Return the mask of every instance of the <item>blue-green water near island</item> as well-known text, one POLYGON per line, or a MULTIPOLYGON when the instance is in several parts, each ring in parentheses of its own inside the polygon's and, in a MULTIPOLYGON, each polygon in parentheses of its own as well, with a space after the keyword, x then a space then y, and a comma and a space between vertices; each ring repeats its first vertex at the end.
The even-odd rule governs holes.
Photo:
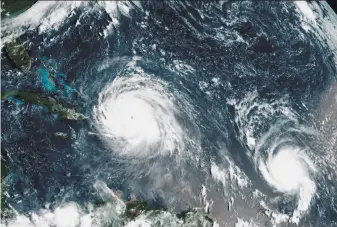
POLYGON ((285 1, 274 2, 230 1, 191 2, 187 1, 152 1, 126 2, 120 1, 74 2, 40 1, 18 16, 6 18, 2 21, 1 89, 2 187, 2 225, 7 226, 262 226, 337 226, 336 137, 336 37, 337 16, 325 2, 285 1))

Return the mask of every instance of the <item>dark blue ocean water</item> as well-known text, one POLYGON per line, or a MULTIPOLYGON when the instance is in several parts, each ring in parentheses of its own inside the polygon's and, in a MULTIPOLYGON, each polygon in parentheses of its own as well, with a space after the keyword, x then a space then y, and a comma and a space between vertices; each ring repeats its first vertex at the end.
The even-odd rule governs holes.
MULTIPOLYGON (((332 58, 333 50, 325 43, 318 39, 313 31, 306 31, 302 26, 300 16, 291 2, 230 2, 220 5, 214 2, 157 2, 145 1, 141 3, 143 10, 135 9, 130 12, 130 16, 120 16, 119 24, 107 38, 100 36, 111 19, 106 12, 85 12, 85 9, 77 8, 56 31, 40 34, 34 30, 27 31, 20 38, 29 42, 28 51, 32 58, 32 71, 22 76, 14 76, 7 56, 2 56, 2 91, 25 90, 53 97, 65 106, 73 108, 89 117, 85 121, 59 120, 56 114, 50 114, 46 108, 28 103, 17 103, 12 100, 2 101, 1 121, 2 133, 2 159, 9 169, 8 191, 11 196, 5 200, 18 211, 23 213, 39 209, 49 202, 52 206, 61 201, 75 201, 81 204, 98 199, 92 186, 97 179, 106 182, 109 187, 123 191, 126 201, 131 191, 136 192, 137 196, 156 206, 178 210, 189 207, 184 204, 174 205, 167 198, 174 198, 177 189, 163 188, 161 192, 152 191, 154 180, 141 174, 155 163, 171 168, 174 181, 204 182, 209 174, 210 162, 220 163, 224 156, 222 149, 224 144, 234 162, 248 177, 255 188, 271 198, 278 196, 266 183, 249 158, 255 151, 248 146, 242 130, 244 122, 236 120, 240 110, 230 100, 245 100, 250 93, 257 94, 250 102, 257 103, 246 116, 248 120, 252 117, 254 124, 254 137, 260 138, 277 122, 285 122, 280 130, 280 134, 295 138, 293 143, 311 147, 314 153, 319 157, 324 146, 320 140, 298 129, 300 124, 315 128, 317 118, 312 114, 317 110, 321 95, 336 81, 336 67, 332 58), (128 73, 127 66, 135 55, 142 58, 135 63, 148 74, 154 75, 169 84, 170 89, 179 91, 185 95, 198 113, 193 123, 199 127, 202 150, 199 167, 188 161, 183 165, 191 174, 184 175, 175 168, 176 163, 170 158, 154 158, 144 161, 136 161, 114 155, 98 136, 88 135, 87 132, 97 133, 90 115, 101 90, 117 76, 128 73), (296 115, 296 122, 283 113, 278 105, 291 109, 296 115), (172 70, 171 66, 178 65, 177 62, 192 66, 193 72, 186 69, 172 70), (275 111, 271 114, 263 112, 257 105, 268 104, 275 111), (72 138, 66 141, 52 135, 56 132, 65 132, 72 138), (205 89, 200 89, 200 80, 210 85, 205 89), (48 78, 48 72, 53 74, 53 84, 48 78), (215 82, 211 78, 218 78, 219 85, 213 86, 215 82), (57 41, 45 42, 53 38, 57 41)), ((332 201, 337 198, 335 181, 319 175, 317 189, 319 197, 315 198, 310 214, 301 222, 301 226, 329 226, 336 221, 336 204, 332 201), (327 183, 331 185, 328 194, 325 187, 327 183)), ((279 210, 291 214, 294 208, 293 200, 279 202, 279 210)), ((188 128, 188 122, 181 118, 180 122, 188 128)))

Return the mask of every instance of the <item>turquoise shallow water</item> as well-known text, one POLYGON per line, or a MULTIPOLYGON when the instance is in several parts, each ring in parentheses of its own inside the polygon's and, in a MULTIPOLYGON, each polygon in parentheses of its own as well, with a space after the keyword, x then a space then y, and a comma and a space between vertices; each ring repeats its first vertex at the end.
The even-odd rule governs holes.
POLYGON ((41 81, 43 85, 43 86, 47 91, 51 92, 56 91, 56 88, 53 82, 50 81, 49 77, 49 73, 46 71, 42 69, 39 69, 38 71, 41 77, 41 81))
MULTIPOLYGON (((177 2, 143 2, 131 5, 120 3, 114 12, 104 3, 86 3, 80 6, 43 2, 46 12, 37 25, 25 16, 21 36, 32 59, 32 70, 23 74, 14 68, 6 55, 2 53, 2 91, 25 91, 55 100, 59 105, 87 116, 83 121, 63 120, 45 105, 11 96, 2 101, 2 148, 3 162, 10 168, 6 181, 8 185, 6 201, 20 214, 29 217, 30 213, 45 209, 53 212, 66 203, 76 203, 85 212, 88 204, 99 204, 110 195, 106 191, 123 191, 122 199, 128 202, 133 194, 153 206, 177 213, 190 207, 200 207, 222 226, 235 226, 241 219, 259 226, 316 226, 317 222, 324 226, 334 226, 336 222, 336 194, 334 142, 335 129, 328 130, 327 125, 334 125, 334 117, 328 116, 330 99, 336 79, 335 50, 328 38, 322 39, 323 27, 329 27, 323 16, 334 18, 323 3, 316 5, 316 20, 311 21, 298 8, 293 2, 258 2, 240 1, 227 3, 177 2), (50 26, 46 26, 64 14, 68 16, 50 26), (293 154, 283 153, 285 149, 292 148, 293 154), (283 154, 287 154, 290 161, 284 163, 283 154), (274 216, 284 218, 279 224, 274 216)), ((7 26, 4 34, 12 33, 11 26, 7 26)))

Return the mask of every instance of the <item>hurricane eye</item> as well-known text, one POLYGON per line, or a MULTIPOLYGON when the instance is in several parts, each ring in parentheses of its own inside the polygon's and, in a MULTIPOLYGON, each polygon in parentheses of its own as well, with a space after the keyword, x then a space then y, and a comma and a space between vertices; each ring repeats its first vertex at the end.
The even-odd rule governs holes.
MULTIPOLYGON (((148 77, 136 76, 134 77, 117 77, 101 91, 99 97, 103 97, 93 109, 93 119, 97 129, 104 137, 115 138, 120 138, 120 140, 105 140, 111 147, 114 152, 129 156, 153 157, 159 155, 175 154, 183 151, 185 146, 184 135, 184 131, 176 117, 179 112, 174 102, 178 99, 174 99, 164 83, 159 80, 148 77)), ((179 102, 184 101, 180 98, 179 102)))

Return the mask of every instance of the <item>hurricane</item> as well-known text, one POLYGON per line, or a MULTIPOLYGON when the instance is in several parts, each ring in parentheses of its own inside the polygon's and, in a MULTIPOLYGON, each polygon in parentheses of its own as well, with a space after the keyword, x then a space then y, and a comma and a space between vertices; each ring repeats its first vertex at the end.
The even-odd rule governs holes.
POLYGON ((112 147, 117 146, 116 150, 120 151, 122 155, 141 156, 150 157, 154 155, 168 155, 183 152, 184 148, 184 140, 186 140, 184 132, 176 118, 178 113, 174 103, 174 96, 168 93, 166 86, 167 85, 150 77, 133 76, 135 77, 118 77, 99 94, 98 103, 93 110, 93 115, 98 131, 110 141, 112 147))
POLYGON ((316 193, 316 174, 318 170, 308 154, 313 152, 299 143, 293 138, 285 133, 281 133, 275 128, 271 132, 262 139, 261 147, 258 146, 259 152, 264 149, 265 154, 261 157, 258 152, 257 164, 258 168, 267 183, 277 191, 282 193, 287 196, 294 196, 297 201, 297 205, 291 217, 291 221, 298 224, 300 218, 303 213, 307 212, 316 193), (262 143, 271 143, 266 146, 266 145, 262 143))
POLYGON ((1 8, 1 225, 8 227, 25 226, 62 227, 171 227, 296 227, 337 227, 337 154, 336 84, 337 66, 337 15, 325 1, 25 1, 19 2, 3 1, 1 8))

